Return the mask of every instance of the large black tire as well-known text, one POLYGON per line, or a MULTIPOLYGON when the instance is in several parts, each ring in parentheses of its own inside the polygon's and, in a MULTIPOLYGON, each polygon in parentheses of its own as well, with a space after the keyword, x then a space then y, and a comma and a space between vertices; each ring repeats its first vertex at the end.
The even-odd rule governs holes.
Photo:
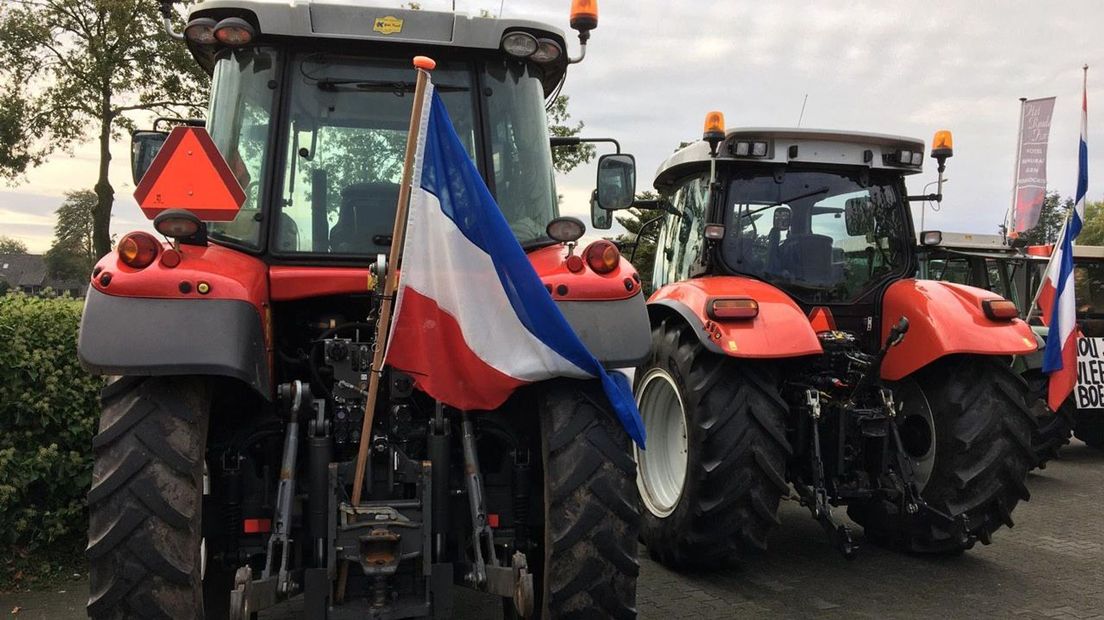
POLYGON ((93 441, 94 462, 92 487, 88 495, 90 514, 88 556, 91 564, 88 614, 96 620, 124 618, 203 618, 200 564, 202 477, 210 395, 207 384, 202 379, 124 377, 103 390, 100 431, 93 441))
POLYGON ((1042 373, 1037 371, 1024 372, 1024 378, 1028 386, 1028 400, 1031 404, 1030 408, 1035 422, 1032 434, 1032 445, 1036 458, 1036 468, 1045 469, 1047 462, 1058 457, 1059 452, 1062 447, 1069 444, 1072 433, 1072 400, 1068 399, 1056 412, 1051 411, 1047 404, 1047 395, 1048 377, 1042 373))
MULTIPOLYGON (((786 437, 787 405, 778 394, 777 381, 768 364, 747 362, 709 352, 683 321, 671 316, 653 328, 653 355, 650 362, 637 370, 637 397, 642 406, 651 406, 647 398, 653 380, 665 391, 673 384, 681 402, 686 440, 685 474, 677 498, 661 504, 642 479, 638 485, 643 501, 641 535, 652 557, 672 568, 715 567, 729 562, 748 549, 765 549, 769 532, 780 523, 777 514, 780 498, 787 493, 786 464, 792 452, 786 437)), ((657 416, 642 410, 649 433, 648 442, 658 456, 664 441, 657 416)), ((638 454, 638 477, 649 473, 647 450, 638 454)))
POLYGON ((955 528, 925 510, 913 515, 899 514, 895 504, 883 500, 850 505, 848 512, 872 540, 917 553, 954 553, 970 548, 975 539, 988 544, 993 533, 1003 525, 1012 527, 1011 514, 1018 501, 1029 499, 1025 478, 1035 459, 1031 443, 1034 420, 1026 404, 1026 383, 997 357, 960 355, 942 360, 925 370, 918 379, 931 410, 935 427, 935 457, 931 474, 921 494, 930 506, 952 517, 967 516, 969 537, 965 542, 956 536, 955 528))
POLYGON ((1083 412, 1078 410, 1075 415, 1075 421, 1073 435, 1089 446, 1098 449, 1104 449, 1104 412, 1097 410, 1083 412))
POLYGON ((639 519, 635 495, 635 466, 631 457, 631 441, 612 410, 600 384, 595 381, 557 380, 541 390, 539 401, 544 471, 544 496, 545 514, 543 578, 538 607, 542 618, 584 617, 629 619, 636 617, 636 582, 639 571, 636 553, 639 519))

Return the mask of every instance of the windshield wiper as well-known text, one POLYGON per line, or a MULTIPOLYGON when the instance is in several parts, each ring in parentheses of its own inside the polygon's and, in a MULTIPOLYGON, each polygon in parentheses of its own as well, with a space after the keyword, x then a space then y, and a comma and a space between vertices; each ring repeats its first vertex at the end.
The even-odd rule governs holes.
MULTIPOLYGON (((365 92, 386 92, 397 93, 414 92, 415 82, 401 81, 397 82, 393 81, 350 79, 335 79, 323 78, 316 81, 317 87, 321 90, 334 93, 343 87, 365 92)), ((468 87, 433 84, 436 91, 447 92, 470 91, 468 87)))
POLYGON ((820 188, 803 194, 792 196, 782 200, 754 209, 742 209, 737 216, 739 218, 749 218, 753 215, 765 210, 784 205, 794 201, 826 193, 831 190, 829 186, 824 186, 820 188))
POLYGON ((824 186, 822 187, 802 194, 789 197, 757 210, 757 211, 765 209, 784 205, 794 201, 826 193, 831 190, 829 186, 824 186))

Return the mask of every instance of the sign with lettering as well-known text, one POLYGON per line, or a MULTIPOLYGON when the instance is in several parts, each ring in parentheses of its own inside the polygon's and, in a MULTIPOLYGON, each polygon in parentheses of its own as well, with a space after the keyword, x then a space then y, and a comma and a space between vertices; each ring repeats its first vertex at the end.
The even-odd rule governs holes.
POLYGON ((1104 409, 1104 338, 1096 338, 1080 337, 1077 344, 1078 351, 1078 381, 1074 391, 1075 404, 1078 409, 1104 409))
POLYGON ((404 20, 393 16, 378 17, 374 21, 373 30, 382 34, 387 35, 398 33, 402 31, 404 20))
POLYGON ((1018 160, 1019 168, 1016 172, 1016 178, 1013 233, 1021 233, 1034 227, 1038 220, 1045 197, 1047 182, 1047 160, 1048 140, 1055 97, 1025 101, 1023 105, 1018 160))

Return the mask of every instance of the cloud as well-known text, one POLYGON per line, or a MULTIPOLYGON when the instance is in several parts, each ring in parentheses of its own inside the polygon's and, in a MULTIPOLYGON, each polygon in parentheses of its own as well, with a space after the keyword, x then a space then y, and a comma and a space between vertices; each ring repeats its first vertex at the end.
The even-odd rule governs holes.
MULTIPOLYGON (((1090 63, 1090 115, 1104 108, 1104 53, 1095 24, 1104 23, 1104 5, 1097 0, 1069 0, 1059 10, 1030 0, 971 2, 944 0, 909 4, 853 0, 813 3, 803 0, 777 0, 773 2, 624 0, 601 2, 601 23, 591 39, 586 62, 571 67, 564 92, 571 96, 571 114, 585 122, 587 135, 616 137, 638 160, 640 190, 650 187, 653 172, 680 141, 699 137, 705 112, 723 109, 730 126, 788 126, 796 124, 804 97, 809 96, 802 125, 916 136, 928 140, 936 128, 955 131, 957 155, 948 163, 946 201, 942 211, 925 215, 926 226, 993 233, 1010 201, 1019 97, 1058 96, 1050 143, 1050 188, 1068 196, 1074 190, 1082 62, 1090 63)), ((15 191, 21 195, 60 196, 64 191, 92 186, 95 179, 95 146, 83 144, 71 157, 57 156, 15 191)), ((567 27, 568 3, 543 0, 504 0, 504 16, 546 21, 567 31, 571 55, 577 54, 578 43, 567 27)), ((149 226, 128 197, 131 189, 125 143, 115 144, 111 175, 120 197, 112 227, 149 226)), ((592 164, 557 180, 566 213, 586 217, 595 170, 592 164)), ((1104 147, 1104 123, 1090 120, 1090 170, 1101 170, 1093 156, 1104 147)), ((0 196, 7 210, 48 214, 54 207, 28 198, 23 207, 0 196)), ((458 0, 456 8, 474 13, 483 8, 498 12, 497 0, 458 0)), ((910 189, 917 193, 935 174, 930 164, 924 174, 909 178, 910 189)), ((426 9, 448 10, 450 0, 427 0, 426 9)), ((1101 186, 1090 178, 1090 197, 1101 198, 1101 186)))

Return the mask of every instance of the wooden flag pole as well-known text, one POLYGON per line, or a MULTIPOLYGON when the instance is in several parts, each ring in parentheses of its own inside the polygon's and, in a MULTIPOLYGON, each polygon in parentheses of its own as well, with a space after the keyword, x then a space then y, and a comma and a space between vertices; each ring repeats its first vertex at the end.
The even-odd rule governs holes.
MULTIPOLYGON (((435 60, 424 56, 414 57, 413 63, 417 70, 413 107, 409 124, 403 171, 390 248, 384 289, 377 323, 372 364, 358 448, 351 501, 355 508, 361 501, 367 460, 387 342, 393 311, 394 297, 398 285, 399 269, 406 229, 415 155, 420 136, 421 124, 430 72, 435 68, 435 60)), ((343 601, 348 575, 348 563, 343 563, 340 570, 335 600, 343 601)))

